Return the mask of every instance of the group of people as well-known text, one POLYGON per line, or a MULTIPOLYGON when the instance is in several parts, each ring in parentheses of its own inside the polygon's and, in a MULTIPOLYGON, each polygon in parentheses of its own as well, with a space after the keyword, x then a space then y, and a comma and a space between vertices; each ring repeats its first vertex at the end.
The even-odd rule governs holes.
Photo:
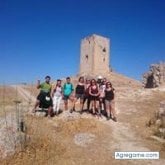
POLYGON ((53 87, 50 83, 51 78, 50 76, 46 76, 45 78, 45 82, 41 83, 38 79, 37 86, 37 88, 40 89, 40 92, 38 96, 37 95, 37 100, 33 110, 33 112, 36 112, 37 107, 44 108, 48 108, 48 116, 51 116, 52 114, 57 115, 59 114, 60 106, 62 99, 64 102, 64 106, 65 110, 68 110, 68 101, 72 101, 71 102, 70 114, 77 110, 75 110, 75 106, 77 101, 80 100, 80 107, 79 111, 81 115, 85 109, 84 107, 86 104, 86 110, 95 116, 99 116, 101 117, 103 110, 107 113, 106 114, 107 120, 111 119, 115 121, 117 121, 115 110, 115 90, 112 86, 111 82, 107 81, 107 79, 105 78, 91 79, 84 79, 84 77, 80 77, 77 84, 74 89, 74 86, 71 81, 71 78, 69 77, 66 78, 66 82, 62 85, 62 80, 58 79, 55 85, 53 87))

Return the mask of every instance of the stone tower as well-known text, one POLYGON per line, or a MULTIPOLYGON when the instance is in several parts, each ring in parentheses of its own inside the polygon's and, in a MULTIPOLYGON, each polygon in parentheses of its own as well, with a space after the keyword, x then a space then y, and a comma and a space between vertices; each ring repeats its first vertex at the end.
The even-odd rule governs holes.
POLYGON ((92 34, 94 35, 82 39, 81 43, 81 47, 80 64, 80 74, 90 75, 91 74, 99 75, 103 75, 109 72, 110 71, 109 64, 109 59, 110 49, 109 47, 110 43, 109 39, 98 35, 92 34))

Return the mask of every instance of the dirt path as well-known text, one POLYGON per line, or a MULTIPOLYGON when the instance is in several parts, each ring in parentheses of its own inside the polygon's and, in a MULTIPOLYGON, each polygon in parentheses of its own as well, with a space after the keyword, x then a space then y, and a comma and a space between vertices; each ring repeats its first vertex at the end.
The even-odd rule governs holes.
MULTIPOLYGON (((127 114, 131 115, 128 117, 131 117, 132 112, 138 111, 137 110, 134 106, 129 104, 130 103, 126 101, 128 100, 136 100, 139 91, 140 95, 143 91, 137 90, 135 93, 133 89, 128 88, 130 89, 123 89, 117 93, 116 103, 116 107, 117 113, 119 120, 118 122, 108 121, 107 122, 105 118, 97 119, 97 121, 98 121, 105 125, 109 127, 109 132, 105 133, 105 140, 101 141, 102 142, 101 144, 99 140, 97 143, 93 144, 93 148, 96 150, 97 154, 100 152, 105 154, 106 156, 107 152, 112 155, 107 160, 112 162, 109 164, 151 164, 158 165, 165 164, 165 160, 163 159, 150 161, 150 160, 129 161, 125 160, 126 161, 120 161, 114 160, 114 155, 115 151, 151 151, 144 141, 131 126, 131 121, 126 120, 122 120, 123 114, 127 114), (110 143, 109 141, 108 139, 110 139, 110 143)), ((88 114, 84 114, 80 116, 75 113, 71 114, 67 112, 63 112, 59 117, 59 119, 64 119, 64 120, 81 118, 82 119, 92 119, 92 116, 88 114)), ((12 86, 17 89, 19 94, 27 101, 30 99, 34 101, 35 101, 35 97, 31 95, 28 91, 24 89, 20 86, 12 86)), ((53 125, 55 124, 54 120, 50 120, 49 123, 53 125)), ((82 135, 77 139, 81 139, 84 135, 82 135)), ((96 164, 100 163, 104 163, 102 162, 96 161, 96 164)), ((88 152, 85 148, 84 151, 88 153, 88 152)), ((105 159, 105 164, 108 164, 106 160, 105 159)), ((77 151, 82 153, 82 150, 77 151)), ((94 135, 91 135, 91 139, 92 137, 94 135)))

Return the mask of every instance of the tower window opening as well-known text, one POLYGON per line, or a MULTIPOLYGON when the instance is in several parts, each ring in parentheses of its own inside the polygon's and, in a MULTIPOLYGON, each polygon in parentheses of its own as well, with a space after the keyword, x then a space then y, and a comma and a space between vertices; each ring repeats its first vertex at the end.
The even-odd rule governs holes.
POLYGON ((103 62, 105 62, 105 58, 103 58, 103 62))
POLYGON ((106 48, 102 48, 104 49, 101 51, 106 52, 106 48))
POLYGON ((85 59, 88 60, 88 55, 87 56, 86 54, 85 59))

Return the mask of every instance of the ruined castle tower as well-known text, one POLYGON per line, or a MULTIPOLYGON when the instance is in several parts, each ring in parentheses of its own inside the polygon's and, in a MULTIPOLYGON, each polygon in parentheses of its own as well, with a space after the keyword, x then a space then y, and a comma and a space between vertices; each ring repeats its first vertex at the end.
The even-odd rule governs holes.
POLYGON ((108 73, 110 69, 109 66, 109 59, 110 49, 109 47, 110 43, 109 39, 98 35, 93 35, 82 39, 81 43, 81 47, 80 64, 80 74, 90 75, 91 74, 100 75, 108 73))

